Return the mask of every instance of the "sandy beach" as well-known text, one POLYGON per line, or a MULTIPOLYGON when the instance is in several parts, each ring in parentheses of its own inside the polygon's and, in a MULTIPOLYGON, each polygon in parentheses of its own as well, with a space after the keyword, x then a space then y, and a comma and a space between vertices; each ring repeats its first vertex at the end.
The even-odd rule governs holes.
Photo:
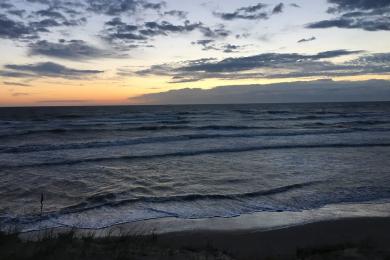
POLYGON ((184 247, 190 247, 201 249, 210 246, 227 253, 237 259, 266 259, 272 257, 277 259, 294 258, 302 258, 302 259, 319 257, 321 259, 329 257, 350 257, 353 259, 373 259, 379 256, 379 259, 390 256, 390 218, 353 218, 347 219, 325 221, 274 230, 264 231, 260 231, 253 230, 233 232, 224 231, 218 232, 198 231, 166 234, 159 237, 159 243, 166 246, 173 245, 184 247))

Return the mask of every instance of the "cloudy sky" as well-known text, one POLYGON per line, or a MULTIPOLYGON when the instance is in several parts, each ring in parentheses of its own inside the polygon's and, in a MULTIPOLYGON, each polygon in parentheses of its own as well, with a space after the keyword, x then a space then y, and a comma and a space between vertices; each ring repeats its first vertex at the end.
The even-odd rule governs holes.
MULTIPOLYGON (((218 86, 235 85, 235 91, 247 91, 248 86, 267 87, 267 91, 290 86, 289 91, 301 90, 302 81, 309 81, 304 87, 315 92, 316 82, 339 88, 357 86, 353 98, 361 100, 374 90, 383 99, 390 98, 389 86, 390 70, 390 0, 295 0, 289 1, 215 0, 0 0, 0 39, 1 45, 0 68, 0 105, 70 105, 159 103, 158 97, 180 93, 186 97, 183 102, 191 102, 188 96, 198 92, 184 89, 195 88, 203 93, 200 98, 212 103, 220 103, 216 94, 213 100, 206 95, 215 89, 222 93, 224 89, 218 86)), ((322 101, 321 95, 327 95, 327 91, 315 94, 322 101)), ((177 99, 160 102, 181 103, 177 99)))

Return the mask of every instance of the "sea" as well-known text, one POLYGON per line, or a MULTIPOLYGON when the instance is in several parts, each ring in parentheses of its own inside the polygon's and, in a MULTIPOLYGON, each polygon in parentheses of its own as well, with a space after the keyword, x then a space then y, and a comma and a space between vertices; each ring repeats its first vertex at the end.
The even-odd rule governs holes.
POLYGON ((98 229, 124 223, 167 218, 188 219, 231 218, 246 214, 266 212, 299 212, 317 209, 330 205, 362 203, 379 205, 390 202, 390 102, 374 102, 368 103, 241 104, 233 105, 132 106, 0 108, 0 229, 14 227, 21 231, 27 231, 59 227, 98 229))

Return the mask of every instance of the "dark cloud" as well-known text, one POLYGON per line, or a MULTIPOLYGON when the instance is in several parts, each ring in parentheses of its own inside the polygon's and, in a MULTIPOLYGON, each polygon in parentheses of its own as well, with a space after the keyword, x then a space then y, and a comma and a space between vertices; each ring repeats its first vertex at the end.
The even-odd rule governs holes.
POLYGON ((267 6, 267 5, 262 3, 258 3, 258 4, 252 6, 242 7, 237 9, 233 12, 228 12, 222 13, 218 12, 214 12, 214 16, 215 15, 225 20, 229 20, 242 19, 251 20, 266 19, 270 18, 267 12, 263 11, 267 6))
POLYGON ((116 1, 108 0, 42 0, 27 0, 28 2, 33 3, 38 3, 47 6, 50 11, 62 11, 72 16, 75 16, 88 13, 103 14, 111 16, 115 16, 123 14, 132 14, 136 12, 149 9, 158 11, 166 6, 166 4, 164 1, 156 2, 150 2, 146 0, 114 0, 116 1))
POLYGON ((215 40, 211 39, 204 39, 202 40, 198 40, 194 42, 191 43, 194 45, 198 45, 202 46, 202 50, 206 50, 204 51, 211 50, 218 50, 215 46, 215 40))
POLYGON ((309 38, 304 38, 297 41, 299 43, 309 42, 312 41, 316 40, 316 36, 315 38, 314 36, 309 38))
POLYGON ((328 0, 329 3, 334 5, 334 7, 331 7, 329 11, 334 12, 340 12, 358 10, 363 10, 382 9, 388 7, 390 7, 390 1, 386 0, 328 0))
POLYGON ((263 20, 267 19, 272 15, 277 14, 283 12, 284 7, 284 3, 280 3, 277 5, 272 9, 269 11, 265 9, 269 6, 266 4, 262 3, 258 3, 258 4, 251 6, 243 7, 239 8, 232 12, 214 12, 213 14, 218 17, 219 17, 224 20, 228 20, 228 21, 240 19, 249 20, 259 20, 263 19, 263 20))
POLYGON ((37 31, 41 31, 48 32, 48 28, 51 27, 57 27, 63 25, 56 20, 54 19, 48 18, 39 21, 33 22, 32 22, 28 25, 31 26, 37 31))
MULTIPOLYGON (((130 26, 123 22, 122 21, 120 17, 116 17, 114 18, 109 21, 105 22, 105 25, 108 26, 114 26, 112 27, 116 26, 121 27, 128 26, 130 26)), ((132 25, 131 24, 131 28, 128 30, 135 30, 139 27, 132 25)))
POLYGON ((46 9, 42 9, 35 11, 31 11, 29 15, 28 14, 28 19, 30 26, 34 26, 41 29, 42 31, 47 30, 51 27, 65 26, 77 26, 85 24, 87 22, 86 13, 86 6, 82 1, 66 0, 68 1, 60 0, 28 0, 29 2, 36 3, 46 6, 46 9))
POLYGON ((228 36, 232 33, 228 30, 227 30, 223 24, 219 24, 216 28, 211 28, 206 26, 201 23, 199 27, 198 28, 205 37, 214 38, 223 38, 228 36))
POLYGON ((12 82, 4 81, 3 84, 5 85, 14 86, 29 87, 32 85, 24 83, 16 82, 12 82))
POLYGON ((267 6, 267 5, 262 3, 258 3, 258 4, 252 6, 244 7, 237 9, 237 11, 241 11, 247 13, 255 13, 260 10, 261 10, 267 6))
POLYGON ((32 77, 30 78, 39 77, 50 77, 73 78, 79 78, 83 76, 89 76, 98 74, 104 72, 97 70, 84 70, 69 68, 59 64, 51 62, 44 62, 40 63, 21 65, 9 64, 4 66, 7 71, 1 71, 0 75, 11 77, 32 77))
POLYGON ((224 45, 218 44, 214 41, 216 40, 210 39, 202 39, 204 40, 199 40, 191 43, 194 45, 198 45, 202 46, 202 50, 208 51, 209 50, 223 51, 223 52, 227 53, 231 53, 236 52, 243 47, 240 47, 242 46, 231 44, 222 44, 224 45))
POLYGON ((13 10, 8 10, 7 13, 18 17, 21 18, 23 17, 26 12, 25 10, 15 9, 13 10))
POLYGON ((366 55, 358 58, 350 62, 349 63, 349 64, 360 65, 374 64, 378 66, 389 67, 390 67, 390 53, 375 53, 377 54, 366 55))
POLYGON ((390 101, 390 82, 382 80, 359 81, 355 82, 346 81, 318 80, 316 81, 280 83, 276 84, 260 85, 250 85, 222 86, 207 90, 197 88, 174 90, 153 94, 148 94, 133 98, 129 98, 133 103, 152 104, 223 104, 246 103, 297 103, 310 101, 314 102, 377 101, 390 101))
POLYGON ((0 15, 0 38, 13 39, 32 39, 37 38, 37 33, 36 29, 29 26, 21 22, 13 20, 4 15, 0 15))
POLYGON ((111 16, 115 16, 123 14, 132 14, 136 12, 149 9, 158 11, 166 6, 166 4, 164 1, 156 2, 150 2, 146 0, 114 0, 116 1, 108 0, 27 0, 28 2, 33 3, 38 3, 47 7, 52 10, 60 10, 70 15, 78 15, 82 13, 86 14, 87 13, 103 14, 111 16))
POLYGON ((273 73, 266 76, 269 78, 288 78, 311 77, 322 77, 345 76, 365 75, 370 74, 390 74, 390 53, 378 53, 376 54, 370 54, 359 57, 350 61, 339 64, 335 64, 330 62, 317 62, 315 63, 311 62, 303 65, 294 69, 294 71, 286 73, 273 73))
POLYGON ((0 3, 0 8, 3 9, 9 9, 14 8, 14 5, 9 3, 8 1, 3 1, 5 2, 0 3))
POLYGON ((197 44, 202 46, 204 47, 215 42, 215 40, 210 39, 206 39, 204 40, 199 40, 195 42, 193 42, 193 44, 197 44))
MULTIPOLYGON (((31 8, 24 8, 19 2, 15 2, 15 5, 5 2, 0 5, 12 18, 16 17, 21 18, 24 20, 19 19, 15 20, 8 17, 3 14, 0 14, 0 37, 16 40, 21 39, 25 40, 32 39, 36 39, 40 37, 42 33, 47 33, 51 31, 51 28, 58 27, 80 26, 85 24, 87 20, 86 16, 90 15, 87 10, 88 6, 87 0, 80 1, 72 0, 26 0, 31 6, 31 8), (17 5, 19 9, 16 8, 17 5)), ((92 1, 95 3, 99 1, 92 1)), ((117 1, 112 1, 116 3, 117 1)))
POLYGON ((56 1, 54 0, 27 0, 27 2, 33 3, 37 3, 45 5, 52 6, 54 5, 56 1))
POLYGON ((310 55, 294 53, 266 53, 253 56, 233 58, 228 58, 220 61, 214 60, 200 60, 196 62, 189 61, 173 64, 154 65, 147 69, 136 71, 135 74, 142 76, 155 75, 171 77, 170 83, 187 82, 192 82, 210 78, 227 79, 227 80, 257 78, 289 78, 312 77, 327 77, 348 76, 374 74, 390 74, 390 54, 386 53, 369 54, 365 54, 361 51, 333 50, 310 55), (353 54, 362 56, 343 63, 334 63, 328 59, 340 57, 353 54))
POLYGON ((206 26, 202 22, 192 23, 187 20, 180 24, 174 24, 167 21, 155 21, 145 22, 142 24, 127 24, 117 17, 105 23, 106 27, 101 34, 102 38, 112 43, 117 44, 140 42, 146 44, 147 41, 157 36, 167 36, 171 34, 187 33, 195 31, 200 31, 206 38, 216 38, 229 36, 230 32, 221 25, 214 29, 206 26))
POLYGON ((337 15, 337 17, 333 19, 319 21, 307 25, 307 28, 317 29, 330 28, 334 27, 338 28, 353 29, 361 29, 371 31, 390 30, 390 1, 386 0, 361 0, 357 1, 349 0, 327 0, 333 6, 328 9, 328 13, 332 13, 337 15))
POLYGON ((57 11, 55 11, 51 9, 47 9, 43 10, 40 10, 35 12, 35 14, 39 16, 51 18, 55 19, 59 19, 66 20, 65 16, 61 13, 57 11))
MULTIPOLYGON (((59 11, 56 11, 60 8, 49 8, 50 9, 45 9, 37 11, 33 14, 40 17, 47 18, 44 20, 53 21, 54 21, 52 26, 77 26, 86 23, 87 19, 84 17, 79 17, 75 19, 66 17, 64 14, 59 11)), ((79 13, 77 13, 73 12, 71 16, 74 16, 79 13)), ((50 28, 50 25, 46 26, 50 28)), ((69 10, 67 13, 69 14, 69 10)))
POLYGON ((290 6, 297 8, 300 8, 301 6, 295 3, 291 3, 290 6))
POLYGON ((134 12, 139 5, 140 5, 140 1, 134 0, 120 0, 116 1, 106 0, 87 0, 89 10, 94 12, 99 13, 110 15, 117 15, 126 12, 130 12, 128 11, 134 12))
POLYGON ((35 76, 29 73, 20 72, 14 71, 4 70, 0 70, 0 76, 4 77, 15 78, 29 78, 35 76))
POLYGON ((187 20, 183 25, 175 25, 171 23, 166 21, 158 22, 146 22, 144 25, 144 29, 139 31, 143 34, 149 36, 162 35, 166 35, 169 33, 175 33, 190 32, 196 29, 201 28, 202 28, 202 24, 200 23, 191 23, 187 20))
POLYGON ((250 36, 250 33, 240 33, 242 34, 237 34, 235 35, 236 39, 240 39, 247 38, 250 36))
POLYGON ((184 20, 184 19, 188 19, 187 18, 188 13, 184 11, 176 10, 172 10, 164 12, 164 15, 174 16, 184 20))
POLYGON ((182 25, 175 25, 166 21, 158 22, 146 22, 142 25, 127 24, 121 21, 120 18, 116 18, 106 23, 109 27, 103 32, 103 37, 111 42, 117 40, 144 41, 150 38, 161 35, 167 35, 171 33, 177 33, 190 32, 200 27, 202 25, 199 23, 192 24, 187 21, 182 25))
POLYGON ((29 26, 35 29, 35 31, 44 32, 48 32, 51 27, 68 26, 79 26, 85 24, 87 20, 83 17, 84 18, 76 19, 69 19, 71 20, 65 19, 61 19, 47 18, 37 21, 33 21, 29 23, 29 26))
POLYGON ((369 31, 371 31, 390 30, 390 20, 389 18, 369 20, 365 18, 361 19, 345 19, 341 19, 325 20, 309 24, 306 28, 317 29, 329 28, 334 27, 348 29, 363 29, 369 31))
POLYGON ((166 6, 166 2, 162 1, 163 2, 155 3, 147 2, 143 2, 142 7, 146 9, 150 9, 159 10, 165 7, 166 6))
POLYGON ((118 17, 117 17, 105 23, 106 27, 103 31, 101 35, 102 38, 112 43, 118 43, 126 42, 131 41, 129 42, 140 41, 146 41, 148 38, 138 32, 139 29, 142 29, 137 25, 129 24, 125 23, 118 17))
POLYGON ((282 13, 284 8, 284 4, 282 3, 280 3, 274 7, 272 11, 273 15, 274 14, 282 13))
POLYGON ((178 76, 175 76, 171 78, 173 79, 168 83, 182 83, 195 82, 199 81, 199 78, 195 77, 191 78, 191 77, 178 76))
POLYGON ((338 57, 347 55, 360 53, 361 51, 336 50, 332 51, 321 52, 313 55, 308 55, 293 53, 287 53, 283 54, 277 53, 268 53, 252 56, 243 57, 235 58, 228 58, 218 62, 206 63, 182 67, 181 70, 186 71, 194 71, 217 72, 233 72, 249 70, 265 67, 282 67, 286 64, 297 64, 301 63, 305 61, 310 61, 338 57))
POLYGON ((9 11, 16 8, 13 4, 11 4, 9 0, 2 0, 0 4, 0 10, 8 12, 9 11))
POLYGON ((86 13, 87 5, 84 0, 80 1, 76 0, 26 0, 29 2, 34 3, 38 3, 47 7, 47 9, 38 11, 33 13, 40 15, 53 18, 61 18, 65 19, 74 18, 81 19, 86 13))
POLYGON ((46 36, 52 32, 67 33, 64 27, 77 27, 85 25, 89 17, 98 15, 113 16, 100 31, 99 36, 109 42, 116 53, 129 51, 131 49, 141 47, 154 47, 151 43, 154 37, 198 31, 206 38, 222 38, 230 35, 230 31, 226 30, 225 26, 220 24, 212 27, 207 26, 200 22, 191 22, 186 19, 187 13, 179 10, 165 10, 167 4, 163 1, 133 0, 56 0, 25 0, 30 6, 24 10, 15 9, 19 2, 14 5, 9 1, 0 3, 9 12, 13 11, 13 15, 6 16, 0 14, 0 38, 4 38, 16 40, 23 40, 29 42, 30 54, 35 55, 44 55, 53 57, 83 59, 91 57, 111 56, 83 42, 54 43, 46 36), (148 21, 145 17, 149 16, 151 10, 157 20, 148 21), (179 18, 180 22, 172 22, 163 18, 179 18), (141 19, 137 19, 142 14, 147 14, 141 19), (17 16, 23 19, 16 19, 17 16), (126 18, 126 22, 121 20, 126 18))
POLYGON ((87 22, 87 18, 83 17, 79 19, 73 19, 65 21, 61 24, 64 26, 79 26, 85 24, 87 22))
POLYGON ((241 49, 241 46, 233 44, 227 44, 222 47, 223 48, 223 52, 228 53, 239 52, 237 51, 241 49))
POLYGON ((134 12, 139 9, 147 9, 160 10, 165 6, 165 2, 153 3, 145 1, 139 0, 114 0, 116 1, 108 0, 86 0, 88 5, 88 10, 96 13, 109 15, 113 16, 118 15, 125 13, 134 12))
POLYGON ((16 40, 30 40, 39 38, 40 34, 50 32, 50 29, 54 27, 80 26, 86 23, 86 18, 81 16, 73 15, 66 15, 62 13, 66 8, 61 5, 67 5, 71 6, 73 4, 62 1, 35 1, 31 0, 28 2, 45 4, 49 6, 48 8, 36 11, 30 11, 18 9, 12 5, 7 5, 8 8, 7 13, 13 17, 11 18, 3 14, 0 14, 0 38, 4 38, 16 40), (13 19, 16 17, 20 19, 13 19))
POLYGON ((61 40, 57 43, 53 42, 49 42, 44 40, 33 43, 29 45, 29 51, 30 55, 40 55, 64 59, 78 60, 98 58, 113 57, 120 57, 113 53, 95 47, 88 44, 84 41, 80 40, 69 40, 71 41, 61 40))

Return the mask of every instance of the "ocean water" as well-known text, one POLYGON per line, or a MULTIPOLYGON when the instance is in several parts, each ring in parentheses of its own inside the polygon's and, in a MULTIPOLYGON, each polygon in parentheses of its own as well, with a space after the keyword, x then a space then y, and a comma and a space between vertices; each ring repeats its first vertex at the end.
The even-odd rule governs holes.
POLYGON ((71 226, 82 228, 101 228, 117 224, 144 220, 171 217, 183 219, 197 219, 217 217, 230 217, 257 212, 297 212, 319 208, 331 204, 354 203, 376 203, 390 201, 390 102, 370 103, 274 104, 158 106, 19 108, 0 108, 0 228, 15 226, 24 231, 54 227, 71 226), (43 192, 44 199, 42 216, 40 210, 40 199, 43 192))

